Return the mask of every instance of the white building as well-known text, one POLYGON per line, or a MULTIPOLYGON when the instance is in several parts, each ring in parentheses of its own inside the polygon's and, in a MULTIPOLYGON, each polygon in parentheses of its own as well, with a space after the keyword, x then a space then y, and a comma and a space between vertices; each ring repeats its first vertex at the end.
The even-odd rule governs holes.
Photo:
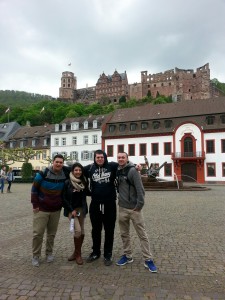
POLYGON ((55 124, 55 127, 51 135, 51 157, 53 157, 58 153, 63 154, 64 156, 71 157, 67 163, 73 163, 77 161, 84 165, 84 166, 93 163, 95 150, 101 149, 102 145, 102 139, 101 141, 102 131, 101 127, 105 119, 105 116, 91 116, 72 118, 68 118, 64 120, 59 124, 55 124))
POLYGON ((149 104, 128 109, 121 109, 116 111, 110 120, 107 121, 103 134, 103 148, 107 153, 109 161, 111 160, 116 161, 118 152, 123 151, 127 152, 131 161, 135 163, 141 163, 145 164, 144 156, 146 155, 150 164, 155 164, 157 168, 165 162, 168 162, 160 171, 160 178, 169 180, 173 180, 175 176, 184 181, 195 181, 199 183, 225 183, 225 97, 205 100, 191 100, 183 102, 154 105, 149 104))

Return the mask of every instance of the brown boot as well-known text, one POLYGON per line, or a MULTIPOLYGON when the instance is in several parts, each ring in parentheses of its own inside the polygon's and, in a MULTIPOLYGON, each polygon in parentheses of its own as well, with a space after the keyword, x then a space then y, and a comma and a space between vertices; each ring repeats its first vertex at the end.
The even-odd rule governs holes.
POLYGON ((68 256, 68 261, 74 261, 76 258, 76 253, 75 246, 76 248, 75 240, 75 236, 74 239, 74 250, 73 254, 69 257, 68 256))
POLYGON ((81 256, 81 247, 84 239, 84 235, 82 235, 78 238, 75 238, 75 258, 76 262, 78 265, 82 265, 83 264, 83 260, 81 256))

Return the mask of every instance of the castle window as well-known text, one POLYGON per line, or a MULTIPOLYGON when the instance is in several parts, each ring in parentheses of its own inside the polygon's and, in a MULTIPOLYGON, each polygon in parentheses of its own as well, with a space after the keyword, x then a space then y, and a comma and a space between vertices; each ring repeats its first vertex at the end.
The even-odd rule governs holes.
POLYGON ((59 138, 55 138, 54 144, 55 146, 59 146, 59 138))
POLYGON ((71 160, 76 161, 78 160, 78 152, 76 151, 72 151, 70 154, 70 156, 71 160))
POLYGON ((66 131, 66 123, 63 123, 62 126, 62 131, 66 131))
POLYGON ((58 132, 59 130, 59 124, 55 124, 55 131, 58 132))
POLYGON ((72 145, 76 145, 77 143, 77 137, 75 136, 73 137, 72 138, 72 145))
POLYGON ((72 123, 71 124, 71 130, 79 130, 79 122, 74 122, 72 123))
POLYGON ((88 136, 84 136, 83 138, 83 142, 84 144, 88 144, 88 136))

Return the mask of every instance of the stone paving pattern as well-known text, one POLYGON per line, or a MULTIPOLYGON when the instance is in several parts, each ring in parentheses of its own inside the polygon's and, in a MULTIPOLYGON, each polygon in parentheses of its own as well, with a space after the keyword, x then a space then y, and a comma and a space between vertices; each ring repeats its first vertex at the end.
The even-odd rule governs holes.
MULTIPOLYGON (((138 239, 132 228, 133 263, 122 267, 116 266, 115 261, 123 254, 118 225, 116 225, 114 251, 114 264, 109 267, 104 266, 102 257, 91 264, 80 266, 73 262, 68 262, 67 258, 73 250, 73 243, 68 221, 65 217, 61 216, 58 232, 55 241, 55 261, 50 264, 46 263, 43 250, 43 255, 40 267, 35 269, 31 264, 32 216, 32 207, 30 203, 30 184, 12 184, 12 194, 0 194, 1 209, 0 220, 0 300, 5 299, 11 300, 18 299, 53 299, 58 300, 65 299, 99 299, 126 300, 143 299, 157 300, 161 299, 196 300, 225 299, 225 186, 210 186, 210 191, 146 191, 146 204, 144 210, 146 225, 155 262, 158 268, 158 274, 153 274, 144 268, 138 239)), ((83 258, 87 257, 91 251, 91 228, 88 214, 86 221, 86 232, 83 250, 83 258)))

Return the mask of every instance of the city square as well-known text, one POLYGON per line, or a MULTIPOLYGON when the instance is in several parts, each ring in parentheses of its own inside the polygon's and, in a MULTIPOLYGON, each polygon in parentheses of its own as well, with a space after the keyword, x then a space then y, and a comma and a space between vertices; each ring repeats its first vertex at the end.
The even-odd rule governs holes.
MULTIPOLYGON (((146 202, 143 210, 152 253, 159 273, 153 274, 145 269, 137 237, 131 225, 133 254, 134 262, 119 268, 115 263, 123 253, 118 224, 116 226, 113 259, 113 265, 108 267, 104 265, 102 255, 97 261, 79 266, 74 262, 68 262, 67 257, 73 252, 73 238, 69 230, 69 223, 62 213, 55 242, 54 251, 55 259, 53 263, 46 263, 43 244, 40 268, 31 266, 32 220, 32 207, 30 201, 30 194, 31 184, 14 184, 12 186, 12 193, 1 194, 0 237, 1 248, 0 261, 0 299, 21 299, 95 299, 130 300, 139 299, 198 300, 225 299, 225 218, 225 185, 209 185, 210 190, 194 191, 146 191, 146 202)), ((91 226, 88 214, 85 225, 85 236, 82 255, 85 259, 91 252, 91 226)))

